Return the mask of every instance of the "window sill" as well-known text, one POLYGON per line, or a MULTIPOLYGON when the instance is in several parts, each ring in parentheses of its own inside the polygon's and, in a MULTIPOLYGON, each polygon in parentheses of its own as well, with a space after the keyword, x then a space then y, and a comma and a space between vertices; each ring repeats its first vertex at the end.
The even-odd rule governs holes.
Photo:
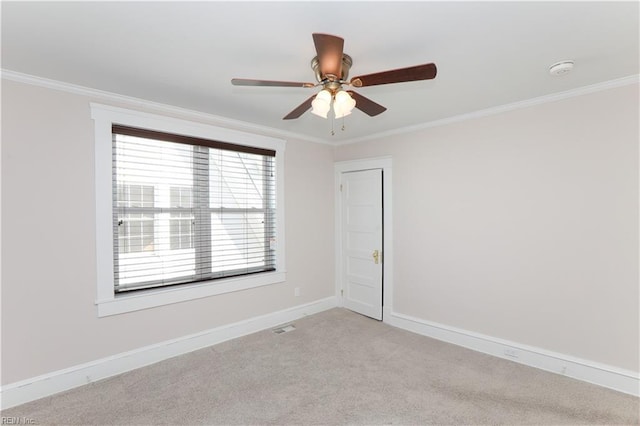
POLYGON ((286 272, 272 272, 260 274, 210 281, 199 284, 182 287, 162 288, 115 296, 111 299, 95 301, 98 308, 98 317, 104 317, 176 303, 232 292, 278 283, 286 281, 286 272))

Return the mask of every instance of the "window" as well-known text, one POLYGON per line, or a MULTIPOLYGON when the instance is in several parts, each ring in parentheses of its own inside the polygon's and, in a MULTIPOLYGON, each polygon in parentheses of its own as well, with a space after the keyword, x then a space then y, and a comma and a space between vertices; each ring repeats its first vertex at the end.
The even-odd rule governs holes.
POLYGON ((284 187, 282 177, 284 142, 275 139, 173 119, 92 104, 92 115, 96 123, 96 206, 98 258, 98 312, 100 316, 109 315, 284 281, 284 249, 278 242, 283 239, 283 219, 278 207, 282 205, 284 187))
POLYGON ((192 188, 184 187, 171 187, 170 192, 170 207, 175 208, 186 209, 186 211, 176 211, 171 213, 170 220, 170 250, 193 249, 193 237, 195 222, 195 218, 191 210, 193 208, 192 201, 192 188))
POLYGON ((275 270, 275 252, 271 243, 275 238, 275 221, 276 217, 274 151, 247 147, 117 125, 113 125, 113 153, 114 219, 117 225, 114 234, 115 293, 275 270))
POLYGON ((116 204, 121 211, 125 210, 129 213, 121 215, 118 221, 117 244, 122 253, 130 253, 153 250, 154 234, 153 215, 142 212, 145 207, 153 207, 154 201, 154 186, 144 185, 127 184, 117 186, 117 200, 116 204), (140 213, 133 213, 137 210, 140 213))

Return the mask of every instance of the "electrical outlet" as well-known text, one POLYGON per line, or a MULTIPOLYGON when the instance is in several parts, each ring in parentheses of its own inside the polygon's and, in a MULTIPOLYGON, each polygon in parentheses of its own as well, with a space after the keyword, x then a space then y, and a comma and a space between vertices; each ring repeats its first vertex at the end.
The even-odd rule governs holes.
POLYGON ((518 351, 512 348, 505 348, 504 351, 504 355, 508 357, 515 358, 519 358, 518 351))
POLYGON ((297 287, 294 289, 294 293, 295 297, 299 297, 300 295, 300 289, 301 288, 297 287))

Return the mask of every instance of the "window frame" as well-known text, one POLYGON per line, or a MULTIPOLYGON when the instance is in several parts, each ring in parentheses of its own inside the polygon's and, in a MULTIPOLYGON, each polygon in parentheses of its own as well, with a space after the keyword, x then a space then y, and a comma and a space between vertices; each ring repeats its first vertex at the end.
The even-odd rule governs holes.
POLYGON ((188 120, 93 103, 90 103, 91 117, 94 121, 95 145, 96 247, 97 290, 96 303, 99 317, 114 315, 144 309, 263 286, 286 281, 285 255, 284 190, 284 155, 286 140, 224 128, 188 120), (278 211, 276 218, 276 267, 275 271, 235 277, 223 278, 178 286, 156 288, 121 294, 115 294, 114 287, 112 164, 112 128, 114 124, 147 129, 156 131, 219 141, 232 144, 276 151, 276 204, 278 211))

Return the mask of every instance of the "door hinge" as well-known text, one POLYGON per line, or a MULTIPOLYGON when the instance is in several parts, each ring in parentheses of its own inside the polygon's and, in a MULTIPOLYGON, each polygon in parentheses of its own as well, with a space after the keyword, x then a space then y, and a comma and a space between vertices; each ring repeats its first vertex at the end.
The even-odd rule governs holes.
POLYGON ((344 291, 345 290, 341 289, 341 297, 345 296, 344 295, 344 291))
POLYGON ((343 185, 341 184, 340 184, 340 191, 341 193, 343 189, 343 185))

